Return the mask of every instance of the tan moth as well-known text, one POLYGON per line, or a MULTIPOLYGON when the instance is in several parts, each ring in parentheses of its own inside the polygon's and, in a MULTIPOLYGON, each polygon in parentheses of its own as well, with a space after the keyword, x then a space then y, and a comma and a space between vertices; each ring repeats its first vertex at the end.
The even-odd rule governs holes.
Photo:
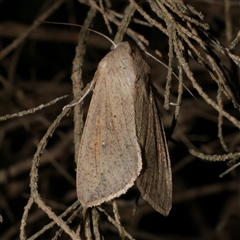
POLYGON ((93 80, 95 84, 94 90, 86 120, 79 149, 77 168, 77 196, 82 205, 86 208, 95 206, 115 198, 123 194, 136 182, 143 198, 156 210, 164 215, 168 215, 172 205, 172 179, 170 161, 164 129, 158 112, 156 102, 152 90, 152 86, 149 79, 150 73, 150 68, 139 49, 126 42, 121 42, 114 50, 110 52, 101 60, 99 64, 93 80))

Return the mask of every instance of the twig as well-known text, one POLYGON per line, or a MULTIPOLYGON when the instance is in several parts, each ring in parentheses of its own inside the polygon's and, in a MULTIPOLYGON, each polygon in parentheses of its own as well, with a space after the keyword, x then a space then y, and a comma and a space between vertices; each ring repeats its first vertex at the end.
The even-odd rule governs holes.
POLYGON ((4 116, 0 117, 0 121, 5 121, 5 120, 14 118, 18 117, 22 117, 22 116, 34 113, 54 104, 60 100, 65 98, 69 96, 67 95, 63 95, 65 96, 59 97, 45 104, 42 104, 36 107, 37 108, 31 108, 33 109, 26 110, 16 113, 12 114, 8 114, 4 116))
POLYGON ((125 238, 124 231, 124 229, 121 224, 120 220, 120 216, 118 208, 116 199, 114 199, 113 201, 112 199, 113 211, 114 215, 117 225, 117 227, 119 232, 119 236, 123 239, 125 238))
MULTIPOLYGON (((40 236, 49 229, 53 227, 56 223, 57 222, 53 221, 52 222, 46 225, 38 232, 33 235, 29 238, 27 239, 29 240, 33 240, 40 236)), ((74 210, 78 207, 76 206, 79 206, 79 201, 74 202, 70 207, 69 207, 59 216, 61 219, 65 217, 69 213, 72 211, 74 211, 73 215, 74 214, 79 210, 77 209, 78 210, 74 210)))
POLYGON ((198 152, 193 149, 189 149, 189 153, 197 157, 202 159, 203 160, 217 162, 215 161, 220 161, 235 160, 239 158, 240 158, 240 152, 226 154, 218 155, 209 155, 199 152, 198 152))
MULTIPOLYGON (((110 222, 117 228, 118 228, 118 224, 112 217, 108 215, 104 209, 100 207, 97 207, 98 210, 104 213, 107 217, 109 221, 110 222)), ((122 229, 124 233, 124 235, 130 239, 130 240, 134 240, 134 238, 124 229, 122 229)))
POLYGON ((223 177, 224 176, 239 166, 240 166, 240 162, 236 164, 231 167, 221 174, 220 173, 220 177, 223 177))
MULTIPOLYGON (((42 200, 38 192, 38 168, 40 163, 40 159, 47 144, 48 140, 52 135, 55 130, 60 123, 63 117, 71 110, 67 109, 66 109, 62 111, 62 112, 55 120, 49 128, 46 133, 41 140, 39 144, 36 152, 32 161, 32 166, 30 174, 30 180, 31 196, 41 209, 46 212, 48 216, 52 219, 73 239, 79 239, 79 236, 78 236, 68 227, 64 221, 57 216, 50 209, 42 200)), ((89 86, 88 84, 83 91, 79 93, 79 97, 85 93, 88 90, 89 86)), ((75 99, 73 102, 76 101, 75 99)))
POLYGON ((135 8, 133 4, 131 3, 130 3, 125 10, 124 16, 119 26, 118 27, 118 31, 116 35, 115 36, 114 42, 117 44, 121 42, 122 42, 123 37, 125 33, 126 32, 133 15, 135 11, 135 8))
MULTIPOLYGON (((90 26, 95 16, 96 12, 95 8, 91 8, 88 13, 88 14, 84 23, 84 28, 81 29, 79 34, 78 41, 78 45, 76 48, 76 52, 75 57, 73 61, 72 76, 71 75, 73 94, 73 95, 75 99, 77 95, 80 90, 81 90, 83 86, 82 75, 82 71, 83 59, 85 54, 86 46, 85 42, 89 32, 88 29, 90 26)), ((78 153, 79 146, 81 135, 82 135, 83 125, 83 115, 82 104, 79 104, 74 107, 74 135, 75 161, 77 165, 78 153)), ((87 91, 86 94, 81 97, 83 98, 78 101, 81 101, 87 95, 87 91)), ((87 90, 90 91, 90 88, 87 90)))

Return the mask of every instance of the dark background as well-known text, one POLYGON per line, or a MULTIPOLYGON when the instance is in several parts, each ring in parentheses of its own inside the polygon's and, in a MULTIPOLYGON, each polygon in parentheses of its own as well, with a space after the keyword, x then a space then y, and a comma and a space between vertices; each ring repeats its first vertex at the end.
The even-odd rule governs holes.
MULTIPOLYGON (((38 144, 47 129, 61 111, 62 107, 72 100, 71 82, 71 69, 77 43, 79 29, 75 27, 43 24, 0 62, 0 116, 11 114, 39 106, 65 94, 70 96, 51 106, 33 114, 0 122, 0 212, 4 221, 0 225, 0 239, 18 239, 20 223, 24 209, 30 195, 29 186, 29 175, 32 159, 38 144)), ((156 212, 141 198, 137 207, 137 214, 133 216, 134 203, 138 193, 134 186, 118 201, 122 225, 137 239, 240 239, 240 203, 239 194, 240 178, 238 168, 222 178, 218 176, 228 168, 226 162, 206 162, 189 155, 186 146, 208 154, 225 154, 218 138, 218 113, 206 104, 191 86, 187 79, 185 84, 195 96, 197 101, 185 90, 184 99, 179 118, 173 137, 178 143, 169 142, 169 149, 171 157, 173 176, 173 206, 168 218, 156 212)), ((69 117, 65 117, 49 142, 41 161, 39 180, 39 191, 43 199, 55 213, 60 214, 77 199, 75 187, 75 171, 72 112, 69 117)), ((30 25, 51 1, 3 0, 0 3, 0 50, 4 49, 30 25)), ((210 31, 224 46, 228 47, 226 19, 230 18, 233 40, 240 28, 240 1, 197 1, 187 1, 205 16, 204 21, 210 25, 210 31), (225 2, 230 3, 230 12, 226 14, 225 2)), ((83 67, 83 79, 85 84, 91 80, 99 62, 110 49, 110 45, 107 40, 94 34, 90 34, 87 44, 87 50, 83 67)), ((89 7, 74 0, 68 0, 49 17, 48 21, 83 23, 89 7)), ((170 130, 174 106, 168 111, 162 108, 164 87, 167 70, 152 59, 148 59, 152 72, 152 81, 160 93, 157 97, 166 133, 170 130)), ((132 29, 144 35, 150 42, 149 51, 156 49, 162 52, 164 58, 167 59, 168 49, 166 36, 155 29, 131 23, 132 29)), ((51 221, 44 212, 34 205, 30 212, 27 225, 27 238, 51 221)), ((223 135, 230 152, 240 151, 240 131, 227 121, 223 122, 223 135)), ((192 61, 191 68, 195 76, 209 96, 216 96, 217 86, 200 66, 192 61)), ((101 214, 101 228, 105 239, 119 239, 117 230, 101 214)), ((113 38, 107 31, 102 16, 98 13, 92 28, 113 38)), ((228 58, 219 55, 223 64, 238 78, 239 69, 233 68, 228 58)), ((112 9, 120 13, 124 12, 127 1, 113 1, 112 9)), ((227 99, 223 108, 239 120, 239 113, 227 99)), ((57 229, 56 225, 37 239, 52 239, 57 229)), ((174 80, 171 94, 176 97, 178 81, 174 80)), ((75 230, 80 220, 76 218, 70 227, 75 230)), ((111 204, 107 203, 102 206, 111 214, 111 204)), ((84 103, 84 113, 86 114, 90 96, 84 103)), ((240 55, 239 43, 233 53, 240 55)), ((70 239, 63 233, 60 239, 70 239)), ((113 32, 116 33, 117 27, 112 24, 113 32)), ((141 18, 140 14, 135 14, 136 18, 141 18)), ((127 36, 125 40, 132 40, 127 36)))

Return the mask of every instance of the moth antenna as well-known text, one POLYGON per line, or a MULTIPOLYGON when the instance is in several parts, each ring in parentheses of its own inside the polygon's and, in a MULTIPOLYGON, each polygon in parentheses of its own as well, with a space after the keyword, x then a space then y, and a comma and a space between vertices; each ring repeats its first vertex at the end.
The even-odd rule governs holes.
MULTIPOLYGON (((83 26, 79 24, 69 23, 56 22, 50 21, 38 21, 38 22, 50 24, 63 25, 78 27, 80 27, 86 29, 99 35, 103 37, 109 41, 114 47, 115 49, 117 45, 115 44, 113 40, 110 39, 110 38, 103 34, 99 32, 89 28, 83 26)), ((70 104, 63 107, 63 111, 64 110, 67 108, 73 107, 82 102, 85 97, 92 91, 94 87, 95 81, 92 81, 92 82, 89 88, 83 96, 75 103, 70 104)))
MULTIPOLYGON (((146 51, 144 51, 144 52, 158 62, 168 69, 168 66, 157 58, 151 54, 146 51)), ((184 83, 182 83, 184 87, 195 100, 197 100, 195 96, 193 94, 186 86, 184 83)), ((175 73, 174 71, 173 74, 179 81, 179 78, 175 73)))
POLYGON ((114 47, 115 49, 117 45, 114 42, 114 41, 105 35, 99 32, 89 28, 83 26, 79 24, 69 23, 56 22, 48 21, 38 21, 38 22, 50 24, 63 25, 71 26, 80 27, 86 29, 99 35, 103 37, 109 41, 114 47))

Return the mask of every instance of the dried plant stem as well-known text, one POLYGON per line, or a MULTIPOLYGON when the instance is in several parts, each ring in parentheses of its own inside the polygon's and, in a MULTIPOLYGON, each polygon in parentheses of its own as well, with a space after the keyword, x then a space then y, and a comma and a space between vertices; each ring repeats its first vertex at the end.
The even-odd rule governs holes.
POLYGON ((0 121, 4 121, 8 119, 11 119, 17 117, 22 117, 22 116, 34 113, 54 104, 60 100, 65 98, 69 96, 67 95, 63 95, 65 96, 59 97, 53 100, 48 103, 44 104, 42 104, 34 108, 27 110, 22 111, 17 113, 12 114, 8 114, 4 116, 0 117, 0 121))
MULTIPOLYGON (((82 72, 83 58, 85 54, 86 47, 86 43, 85 42, 89 32, 88 29, 90 26, 95 16, 96 12, 95 8, 91 8, 88 13, 88 15, 85 21, 84 26, 80 31, 78 39, 78 45, 76 48, 76 52, 75 57, 73 61, 73 66, 71 80, 72 78, 72 84, 73 94, 74 98, 76 98, 78 93, 82 89, 83 85, 82 78, 82 72)), ((77 165, 78 153, 79 145, 82 133, 83 125, 83 117, 82 104, 79 104, 74 107, 74 135, 75 157, 75 161, 77 165)))
POLYGON ((189 149, 189 152, 193 155, 204 160, 216 162, 216 161, 220 161, 235 160, 239 158, 240 158, 240 152, 226 154, 218 155, 210 155, 204 154, 200 152, 198 152, 193 149, 189 149))
MULTIPOLYGON (((106 215, 109 221, 110 222, 117 228, 118 228, 118 224, 112 217, 108 215, 106 211, 102 208, 101 207, 97 207, 98 210, 106 215)), ((123 232, 125 236, 129 238, 130 240, 134 240, 134 238, 124 229, 122 229, 123 232)))
POLYGON ((120 215, 119 213, 117 203, 115 198, 112 202, 113 207, 113 211, 116 222, 118 225, 117 225, 119 233, 119 235, 120 235, 123 240, 125 236, 124 233, 124 229, 121 225, 120 219, 120 215))
POLYGON ((120 25, 119 24, 117 35, 116 33, 114 41, 116 44, 122 42, 123 38, 124 35, 127 30, 128 26, 135 11, 135 8, 133 4, 131 2, 126 9, 125 12, 125 13, 120 25))
MULTIPOLYGON (((73 211, 74 211, 72 215, 72 216, 74 215, 75 217, 76 212, 78 212, 78 210, 77 206, 79 206, 79 201, 77 201, 75 202, 62 213, 62 214, 58 217, 62 219, 63 218, 68 214, 73 211), (76 209, 77 207, 77 210, 76 209)), ((29 238, 27 239, 29 240, 33 240, 39 237, 40 236, 49 229, 53 227, 56 223, 57 222, 53 221, 52 222, 46 225, 38 232, 33 235, 29 238)), ((28 199, 30 200, 33 198, 28 199)), ((22 239, 24 239, 23 237, 22 239)))
MULTIPOLYGON (((40 159, 47 144, 48 140, 52 135, 64 116, 71 110, 67 109, 66 109, 62 111, 62 112, 55 120, 49 128, 38 145, 37 151, 36 152, 32 161, 32 166, 30 174, 30 180, 31 196, 36 204, 45 212, 46 212, 49 217, 54 220, 54 222, 60 226, 72 239, 79 239, 79 235, 78 237, 66 224, 62 219, 55 215, 55 213, 51 211, 49 207, 44 203, 40 196, 38 192, 38 168, 40 164, 40 159)), ((88 85, 87 85, 83 91, 79 93, 78 97, 82 96, 88 89, 90 84, 88 85)), ((76 101, 75 99, 73 102, 76 101)))
MULTIPOLYGON (((224 141, 222 129, 223 121, 223 117, 220 111, 218 114, 218 136, 220 140, 222 147, 225 151, 226 152, 228 152, 228 149, 224 141)), ((222 97, 221 90, 218 88, 217 102, 220 108, 223 108, 222 97)))

